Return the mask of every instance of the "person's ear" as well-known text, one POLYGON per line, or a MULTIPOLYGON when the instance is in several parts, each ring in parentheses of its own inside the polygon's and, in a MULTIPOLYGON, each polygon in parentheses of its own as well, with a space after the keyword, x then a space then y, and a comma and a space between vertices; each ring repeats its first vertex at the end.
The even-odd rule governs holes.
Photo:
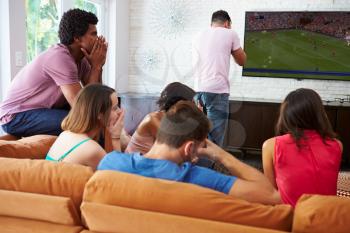
POLYGON ((231 25, 230 21, 225 21, 224 26, 225 28, 230 29, 231 29, 231 25))
POLYGON ((186 143, 185 141, 184 149, 184 153, 186 156, 187 157, 191 156, 195 151, 195 145, 193 141, 187 141, 186 143))
POLYGON ((80 44, 81 42, 81 41, 80 37, 73 37, 73 43, 80 44))

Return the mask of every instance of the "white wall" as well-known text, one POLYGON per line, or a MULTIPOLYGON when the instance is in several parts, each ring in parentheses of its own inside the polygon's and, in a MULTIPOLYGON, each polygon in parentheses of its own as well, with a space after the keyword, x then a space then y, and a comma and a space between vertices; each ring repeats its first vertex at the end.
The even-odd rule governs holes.
POLYGON ((6 88, 8 87, 11 80, 26 63, 26 45, 25 22, 25 8, 22 0, 2 0, 0 3, 0 13, 1 17, 0 24, 0 30, 1 34, 0 39, 0 43, 1 51, 0 55, 1 59, 1 67, 0 74, 1 92, 0 100, 4 98, 6 94, 6 88), (8 12, 16 12, 16 14, 11 14, 8 12), (17 59, 15 58, 17 53, 17 59))
POLYGON ((10 34, 10 50, 11 72, 11 80, 19 72, 26 63, 26 17, 25 8, 22 0, 9 0, 9 4, 10 12, 16 12, 16 14, 10 14, 9 22, 10 34), (15 57, 21 54, 20 61, 15 57))
POLYGON ((108 84, 116 89, 118 93, 128 92, 128 68, 129 46, 129 0, 119 0, 117 1, 110 1, 109 8, 109 16, 108 20, 110 23, 108 38, 109 43, 108 54, 107 58, 109 63, 108 70, 108 84))
MULTIPOLYGON (((185 27, 185 32, 173 38, 165 38, 158 32, 165 30, 161 22, 156 20, 162 19, 161 13, 155 14, 169 0, 130 0, 130 13, 129 68, 129 83, 128 88, 129 92, 150 93, 158 93, 166 83, 173 81, 181 81, 193 86, 193 81, 191 77, 191 57, 189 44, 195 34, 209 25, 212 12, 221 9, 228 11, 232 19, 233 27, 238 33, 243 44, 245 17, 245 11, 326 11, 333 10, 350 11, 350 0, 234 0, 224 0, 220 1, 214 0, 178 0, 179 4, 184 3, 187 12, 189 12, 188 23, 185 27), (156 26, 159 30, 153 30, 156 26)), ((300 87, 314 88, 325 99, 333 99, 350 93, 350 82, 338 81, 305 80, 299 81, 292 79, 242 77, 240 68, 231 61, 231 96, 235 97, 269 99, 282 100, 288 92, 300 87)))

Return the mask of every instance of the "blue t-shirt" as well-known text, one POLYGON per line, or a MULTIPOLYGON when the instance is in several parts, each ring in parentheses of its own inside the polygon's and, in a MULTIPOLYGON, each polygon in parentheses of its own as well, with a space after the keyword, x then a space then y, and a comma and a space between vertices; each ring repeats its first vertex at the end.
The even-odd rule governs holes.
POLYGON ((206 168, 193 165, 188 162, 184 163, 180 166, 173 162, 166 160, 154 159, 146 158, 138 153, 128 154, 113 151, 105 156, 100 162, 97 169, 100 170, 113 170, 140 175, 148 177, 177 181, 195 184, 222 192, 228 194, 232 186, 236 179, 234 176, 228 176, 206 168))

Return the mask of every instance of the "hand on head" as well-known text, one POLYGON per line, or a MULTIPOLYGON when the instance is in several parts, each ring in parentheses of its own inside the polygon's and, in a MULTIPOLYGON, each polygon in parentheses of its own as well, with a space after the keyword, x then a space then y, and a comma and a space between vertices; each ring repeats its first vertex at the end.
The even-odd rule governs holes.
POLYGON ((198 157, 202 157, 207 158, 214 161, 218 161, 219 157, 222 153, 220 153, 224 150, 217 145, 211 141, 207 139, 205 141, 205 146, 198 149, 198 157))
POLYGON ((102 67, 105 63, 107 50, 108 48, 108 44, 103 36, 98 36, 95 41, 92 49, 90 53, 83 48, 81 48, 81 50, 86 58, 87 58, 89 62, 92 67, 97 67, 102 68, 102 67))

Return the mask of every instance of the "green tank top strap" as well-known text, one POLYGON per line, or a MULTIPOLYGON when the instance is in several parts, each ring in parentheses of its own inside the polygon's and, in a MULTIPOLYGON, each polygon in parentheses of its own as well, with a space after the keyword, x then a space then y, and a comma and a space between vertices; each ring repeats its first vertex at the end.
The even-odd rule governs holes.
POLYGON ((65 157, 78 147, 84 143, 92 139, 90 138, 88 138, 80 142, 74 146, 64 154, 62 155, 58 161, 62 161, 65 157))

